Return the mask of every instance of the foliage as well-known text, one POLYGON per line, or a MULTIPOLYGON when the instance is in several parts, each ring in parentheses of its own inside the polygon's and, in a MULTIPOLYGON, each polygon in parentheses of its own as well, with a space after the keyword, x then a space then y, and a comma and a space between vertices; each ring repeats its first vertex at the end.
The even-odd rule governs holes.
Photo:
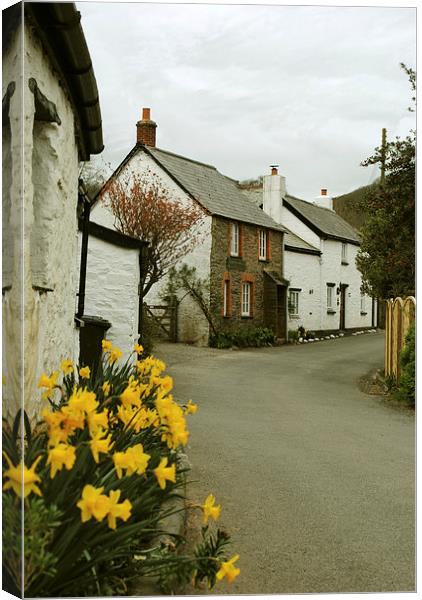
POLYGON ((217 328, 209 305, 210 291, 210 284, 209 279, 203 279, 198 276, 195 267, 190 267, 184 263, 179 268, 173 267, 169 270, 169 275, 167 284, 162 295, 169 298, 178 298, 181 291, 191 296, 191 297, 199 307, 210 325, 213 337, 217 335, 217 328))
POLYGON ((109 179, 100 193, 102 200, 111 210, 115 218, 115 226, 122 233, 149 243, 149 253, 145 261, 144 294, 147 294, 151 287, 165 275, 169 269, 194 248, 200 239, 199 226, 204 214, 199 205, 186 206, 179 200, 173 198, 170 191, 165 187, 156 174, 149 170, 143 174, 132 173, 109 179))
POLYGON ((233 346, 240 347, 255 347, 270 346, 275 343, 275 336, 273 330, 263 327, 239 328, 225 331, 220 331, 215 335, 210 337, 209 345, 220 349, 229 348, 233 346))
POLYGON ((413 324, 409 329, 405 341, 405 345, 400 354, 400 365, 401 369, 400 376, 394 396, 398 399, 407 403, 413 406, 415 405, 415 333, 415 325, 413 324))
MULTIPOLYGON (((186 445, 189 433, 186 427, 186 416, 198 409, 191 401, 182 408, 171 395, 172 379, 164 374, 165 363, 151 356, 133 364, 128 360, 122 367, 117 364, 122 352, 104 339, 102 367, 93 375, 88 367, 76 369, 69 360, 62 361, 63 379, 57 371, 48 376, 44 373, 38 383, 51 407, 43 411, 41 420, 32 427, 25 414, 18 414, 13 424, 3 423, 3 498, 5 515, 3 539, 9 551, 3 557, 6 575, 11 581, 9 588, 20 590, 20 506, 23 501, 25 546, 24 563, 24 594, 31 597, 96 596, 128 593, 127 583, 142 576, 154 576, 165 582, 167 571, 174 572, 179 568, 190 581, 196 572, 211 585, 217 568, 223 569, 221 545, 213 546, 212 533, 203 541, 206 554, 179 555, 157 540, 163 531, 163 520, 181 509, 168 501, 182 496, 187 470, 182 464, 180 448, 186 445), (20 428, 24 428, 24 465, 22 459, 20 428)), ((200 508, 206 518, 218 518, 221 508, 214 505, 215 499, 211 494, 200 508)), ((142 354, 143 348, 137 345, 133 348, 138 356, 142 354)), ((170 534, 178 544, 180 536, 170 534)))
POLYGON ((293 329, 288 331, 288 339, 289 341, 294 343, 298 342, 299 338, 299 333, 297 329, 293 329))
MULTIPOLYGON (((356 263, 362 274, 363 283, 362 292, 382 298, 413 295, 415 291, 415 177, 416 133, 412 130, 407 137, 387 143, 385 148, 377 147, 374 154, 362 163, 363 167, 374 164, 385 164, 385 180, 374 186, 368 188, 360 207, 369 216, 361 231, 362 243, 357 256, 356 263)), ((415 89, 415 72, 401 65, 409 76, 412 89, 415 89)))

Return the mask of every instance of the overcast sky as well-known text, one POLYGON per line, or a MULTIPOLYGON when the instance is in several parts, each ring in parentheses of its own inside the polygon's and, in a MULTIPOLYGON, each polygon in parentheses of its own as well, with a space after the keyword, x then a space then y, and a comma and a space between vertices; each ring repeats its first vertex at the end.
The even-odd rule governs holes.
POLYGON ((157 123, 157 146, 216 166, 223 174, 242 180, 268 173, 270 164, 280 164, 280 174, 286 176, 288 193, 310 200, 325 186, 332 195, 344 194, 375 179, 375 168, 364 168, 359 165, 380 142, 382 128, 387 127, 389 137, 406 134, 414 124, 413 115, 407 111, 412 93, 406 75, 398 66, 401 61, 415 69, 416 59, 416 8, 347 7, 144 4, 78 2, 83 27, 93 63, 100 95, 105 149, 102 156, 115 168, 136 142, 136 123, 143 107, 151 107, 151 116, 157 123))

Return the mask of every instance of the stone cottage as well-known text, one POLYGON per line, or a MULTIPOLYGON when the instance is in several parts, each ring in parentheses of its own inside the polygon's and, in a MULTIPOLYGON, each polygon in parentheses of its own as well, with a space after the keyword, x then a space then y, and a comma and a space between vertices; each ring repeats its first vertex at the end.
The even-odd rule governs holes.
MULTIPOLYGON (((202 209, 203 217, 198 230, 201 241, 181 262, 196 268, 197 277, 209 280, 210 292, 208 302, 217 330, 244 329, 262 326, 270 327, 280 339, 286 337, 286 283, 283 279, 283 240, 284 228, 245 198, 235 181, 223 175, 213 166, 160 149, 156 147, 156 123, 150 119, 150 109, 143 109, 143 117, 137 124, 137 139, 134 147, 111 176, 113 178, 126 177, 132 173, 141 174, 154 173, 171 196, 187 206, 194 203, 202 209)), ((203 313, 189 295, 182 291, 179 295, 178 318, 178 340, 191 343, 208 344, 210 327, 203 313)), ((114 218, 104 202, 98 201, 92 211, 91 221, 109 226, 114 222, 114 218)), ((167 281, 164 279, 154 285, 146 298, 147 304, 156 304, 161 301, 161 294, 167 281)))
POLYGON ((361 275, 356 266, 355 259, 360 243, 359 233, 333 210, 332 199, 324 188, 313 203, 290 196, 287 192, 285 178, 278 173, 277 167, 272 167, 272 174, 264 176, 262 182, 254 186, 245 186, 244 193, 276 221, 286 228, 284 247, 285 253, 284 277, 289 281, 288 300, 288 330, 295 330, 301 326, 318 334, 329 334, 349 330, 360 330, 376 326, 376 302, 367 295, 361 294, 361 275))
POLYGON ((78 359, 78 334, 74 320, 77 284, 77 217, 79 164, 103 149, 101 115, 94 72, 80 21, 80 15, 73 3, 19 3, 3 11, 3 197, 3 370, 5 381, 3 392, 5 415, 12 414, 23 404, 30 415, 35 414, 40 407, 40 392, 36 385, 42 372, 50 372, 58 368, 62 358, 78 359))

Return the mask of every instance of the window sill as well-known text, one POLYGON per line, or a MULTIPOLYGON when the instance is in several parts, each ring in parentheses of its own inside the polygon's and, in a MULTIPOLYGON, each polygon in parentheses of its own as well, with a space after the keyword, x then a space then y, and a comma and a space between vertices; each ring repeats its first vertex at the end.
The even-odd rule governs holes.
POLYGON ((332 309, 327 309, 327 314, 333 315, 336 314, 337 311, 336 311, 332 309))
POLYGON ((289 314, 289 319, 300 319, 300 315, 298 314, 289 314))
POLYGON ((342 260, 341 262, 341 266, 342 265, 346 266, 349 265, 349 262, 342 260))
POLYGON ((259 262, 265 263, 269 263, 270 261, 269 259, 265 258, 258 258, 259 262))
POLYGON ((241 315, 241 319, 251 319, 253 318, 252 315, 241 315))
POLYGON ((361 316, 365 316, 369 313, 362 311, 360 312, 361 316))

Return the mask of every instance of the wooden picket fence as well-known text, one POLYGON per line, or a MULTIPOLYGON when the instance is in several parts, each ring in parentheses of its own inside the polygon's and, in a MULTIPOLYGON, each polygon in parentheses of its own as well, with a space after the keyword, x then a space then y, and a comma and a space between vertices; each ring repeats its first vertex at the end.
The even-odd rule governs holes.
POLYGON ((400 376, 400 353, 404 345, 407 332, 412 323, 415 321, 416 305, 416 301, 413 296, 409 296, 404 299, 400 298, 391 299, 386 301, 385 332, 385 376, 392 376, 397 380, 400 376))

